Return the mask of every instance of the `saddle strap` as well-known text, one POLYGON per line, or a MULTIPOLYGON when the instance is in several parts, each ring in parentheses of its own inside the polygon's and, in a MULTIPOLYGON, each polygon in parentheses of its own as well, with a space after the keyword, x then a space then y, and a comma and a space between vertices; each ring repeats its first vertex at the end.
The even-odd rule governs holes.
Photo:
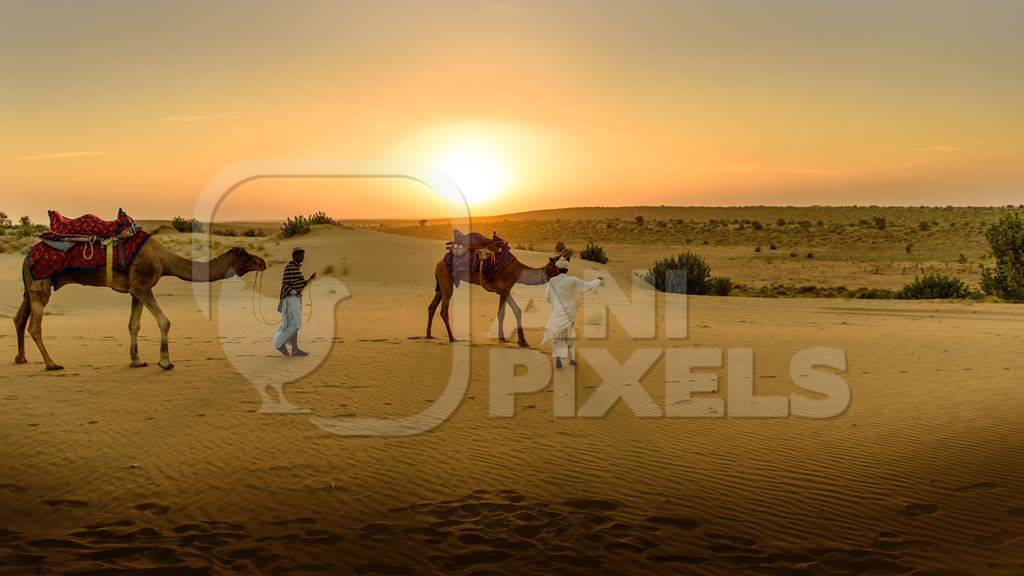
POLYGON ((105 243, 106 257, 106 283, 107 287, 112 287, 113 281, 113 246, 114 242, 113 239, 105 243))

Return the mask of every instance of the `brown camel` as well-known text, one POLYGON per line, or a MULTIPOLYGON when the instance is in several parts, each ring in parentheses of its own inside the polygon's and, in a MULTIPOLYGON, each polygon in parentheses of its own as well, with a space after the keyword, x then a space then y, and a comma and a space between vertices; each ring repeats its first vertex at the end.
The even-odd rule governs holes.
MULTIPOLYGON (((190 282, 211 282, 267 269, 263 258, 247 253, 243 248, 235 247, 207 262, 195 262, 175 254, 151 237, 138 252, 127 273, 114 272, 110 288, 121 293, 128 293, 133 297, 129 323, 131 367, 143 367, 148 364, 139 360, 137 338, 140 327, 142 307, 146 307, 156 319, 161 331, 161 357, 159 366, 167 371, 174 367, 169 358, 168 335, 170 323, 157 303, 152 289, 163 276, 174 276, 190 282)), ((24 334, 26 327, 42 354, 47 370, 59 370, 63 368, 52 360, 43 343, 41 326, 45 308, 52 291, 69 284, 102 287, 107 287, 105 268, 67 270, 42 280, 31 280, 27 258, 23 266, 24 295, 22 303, 14 318, 18 347, 15 363, 26 364, 24 334)))
MULTIPOLYGON (((547 283, 550 278, 559 274, 555 264, 560 255, 556 255, 542 268, 534 268, 524 265, 517 259, 508 264, 493 280, 489 280, 478 270, 460 273, 459 280, 483 287, 486 291, 497 293, 499 297, 498 320, 498 337, 500 342, 507 342, 504 334, 503 325, 506 302, 511 308, 517 322, 518 344, 524 348, 528 345, 525 339, 521 321, 521 310, 510 293, 515 284, 538 285, 547 283)), ((440 315, 445 325, 450 342, 456 341, 450 327, 448 310, 451 297, 454 291, 453 275, 442 259, 435 268, 435 295, 428 307, 428 319, 426 337, 431 338, 431 329, 435 311, 440 303, 440 315)))

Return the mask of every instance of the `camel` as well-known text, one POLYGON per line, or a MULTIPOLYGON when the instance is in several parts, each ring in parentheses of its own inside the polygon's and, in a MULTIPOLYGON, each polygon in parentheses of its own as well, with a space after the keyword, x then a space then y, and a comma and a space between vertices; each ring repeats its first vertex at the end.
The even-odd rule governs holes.
MULTIPOLYGON (((483 287, 487 291, 499 294, 498 321, 498 337, 500 342, 507 342, 504 334, 503 325, 506 303, 511 308, 516 320, 519 347, 527 347, 521 320, 521 310, 510 293, 515 284, 534 285, 546 284, 550 278, 559 274, 555 264, 560 254, 550 258, 547 264, 540 268, 534 268, 524 265, 517 259, 508 264, 493 280, 489 280, 478 270, 473 270, 467 276, 460 276, 460 280, 483 287)), ((444 322, 450 342, 456 342, 450 327, 448 310, 451 297, 454 291, 453 275, 442 259, 435 268, 435 295, 428 307, 428 319, 426 337, 432 339, 431 330, 435 312, 440 302, 440 316, 444 322)))
MULTIPOLYGON (((132 302, 129 323, 131 367, 143 367, 148 365, 139 359, 137 337, 140 328, 142 307, 146 307, 155 318, 161 331, 161 358, 158 365, 166 371, 174 367, 169 358, 168 334, 170 323, 155 299, 153 288, 163 276, 173 276, 191 282, 210 282, 243 275, 251 271, 264 271, 267 265, 262 258, 250 254, 241 248, 235 247, 207 262, 195 262, 174 253, 151 237, 138 252, 127 273, 114 271, 110 288, 118 292, 131 294, 132 302)), ((28 363, 25 354, 25 327, 42 353, 47 370, 60 370, 64 367, 55 363, 45 348, 42 337, 42 324, 44 309, 50 298, 52 291, 69 284, 100 287, 107 287, 106 271, 104 267, 92 269, 69 269, 42 280, 32 280, 26 258, 23 268, 24 293, 22 302, 14 318, 18 347, 15 363, 20 364, 28 363)))

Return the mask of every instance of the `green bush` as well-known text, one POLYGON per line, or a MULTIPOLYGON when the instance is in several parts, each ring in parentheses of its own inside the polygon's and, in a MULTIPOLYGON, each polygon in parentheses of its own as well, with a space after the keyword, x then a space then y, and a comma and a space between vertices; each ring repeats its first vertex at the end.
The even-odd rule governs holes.
POLYGON ((920 221, 918 226, 919 230, 923 231, 927 231, 929 230, 931 226, 930 222, 926 220, 921 220, 923 221, 920 221))
POLYGON ((322 211, 318 211, 310 215, 307 220, 309 225, 314 225, 333 224, 335 220, 322 211))
POLYGON ((180 232, 204 232, 204 225, 194 218, 188 219, 176 216, 171 221, 171 227, 180 232))
POLYGON ((935 273, 916 278, 913 282, 905 285, 896 295, 896 299, 961 299, 970 297, 970 291, 967 285, 958 278, 935 273))
POLYGON ((760 231, 764 229, 764 225, 759 221, 755 220, 756 221, 751 222, 751 225, 754 230, 760 231))
POLYGON ((261 231, 254 228, 249 228, 243 231, 243 236, 248 237, 257 237, 261 235, 261 231))
POLYGON ((285 223, 281 226, 281 236, 287 238, 308 233, 310 230, 310 223, 309 219, 301 215, 299 215, 294 218, 287 218, 285 223))
POLYGON ((229 228, 225 228, 223 229, 215 229, 213 232, 214 235, 229 237, 237 237, 237 231, 233 229, 229 228))
POLYGON ((644 276, 644 280, 660 291, 674 293, 684 293, 698 295, 709 294, 710 268, 702 257, 694 253, 685 252, 676 256, 656 261, 654 265, 644 276))
POLYGON ((734 285, 730 278, 726 277, 711 277, 708 283, 709 294, 717 296, 728 296, 731 292, 734 286, 734 285))
POLYGON ((981 285, 985 293, 1009 300, 1024 300, 1024 221, 1020 213, 1012 212, 1005 215, 998 221, 989 226, 984 235, 989 243, 995 263, 993 268, 983 267, 981 285))
POLYGON ((589 243, 589 241, 585 249, 581 251, 580 258, 584 260, 605 264, 608 262, 608 258, 601 246, 595 243, 589 243))
POLYGON ((887 227, 887 223, 886 219, 882 217, 877 216, 873 218, 874 226, 879 229, 882 230, 887 227))

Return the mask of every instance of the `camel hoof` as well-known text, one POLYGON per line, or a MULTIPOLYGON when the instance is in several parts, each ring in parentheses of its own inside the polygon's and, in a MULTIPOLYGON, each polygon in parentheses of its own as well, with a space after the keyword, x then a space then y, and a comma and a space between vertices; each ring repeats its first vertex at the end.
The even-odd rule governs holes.
POLYGON ((505 338, 499 338, 498 341, 500 343, 508 343, 509 341, 505 338))
POLYGON ((167 361, 168 362, 160 361, 158 364, 162 369, 166 370, 170 370, 174 368, 174 366, 171 362, 167 361))
POLYGON ((28 362, 26 358, 22 356, 16 356, 15 360, 14 361, 15 364, 25 364, 28 362))
POLYGON ((54 364, 46 367, 46 371, 57 371, 62 370, 65 368, 63 366, 54 364))
POLYGON ((455 338, 450 338, 449 341, 450 343, 454 343, 459 342, 459 340, 455 338))
POLYGON ((130 367, 134 368, 147 367, 148 363, 144 361, 133 361, 130 365, 130 367))
POLYGON ((529 347, 528 343, 524 340, 522 340, 518 342, 518 344, 520 347, 527 348, 529 347))

